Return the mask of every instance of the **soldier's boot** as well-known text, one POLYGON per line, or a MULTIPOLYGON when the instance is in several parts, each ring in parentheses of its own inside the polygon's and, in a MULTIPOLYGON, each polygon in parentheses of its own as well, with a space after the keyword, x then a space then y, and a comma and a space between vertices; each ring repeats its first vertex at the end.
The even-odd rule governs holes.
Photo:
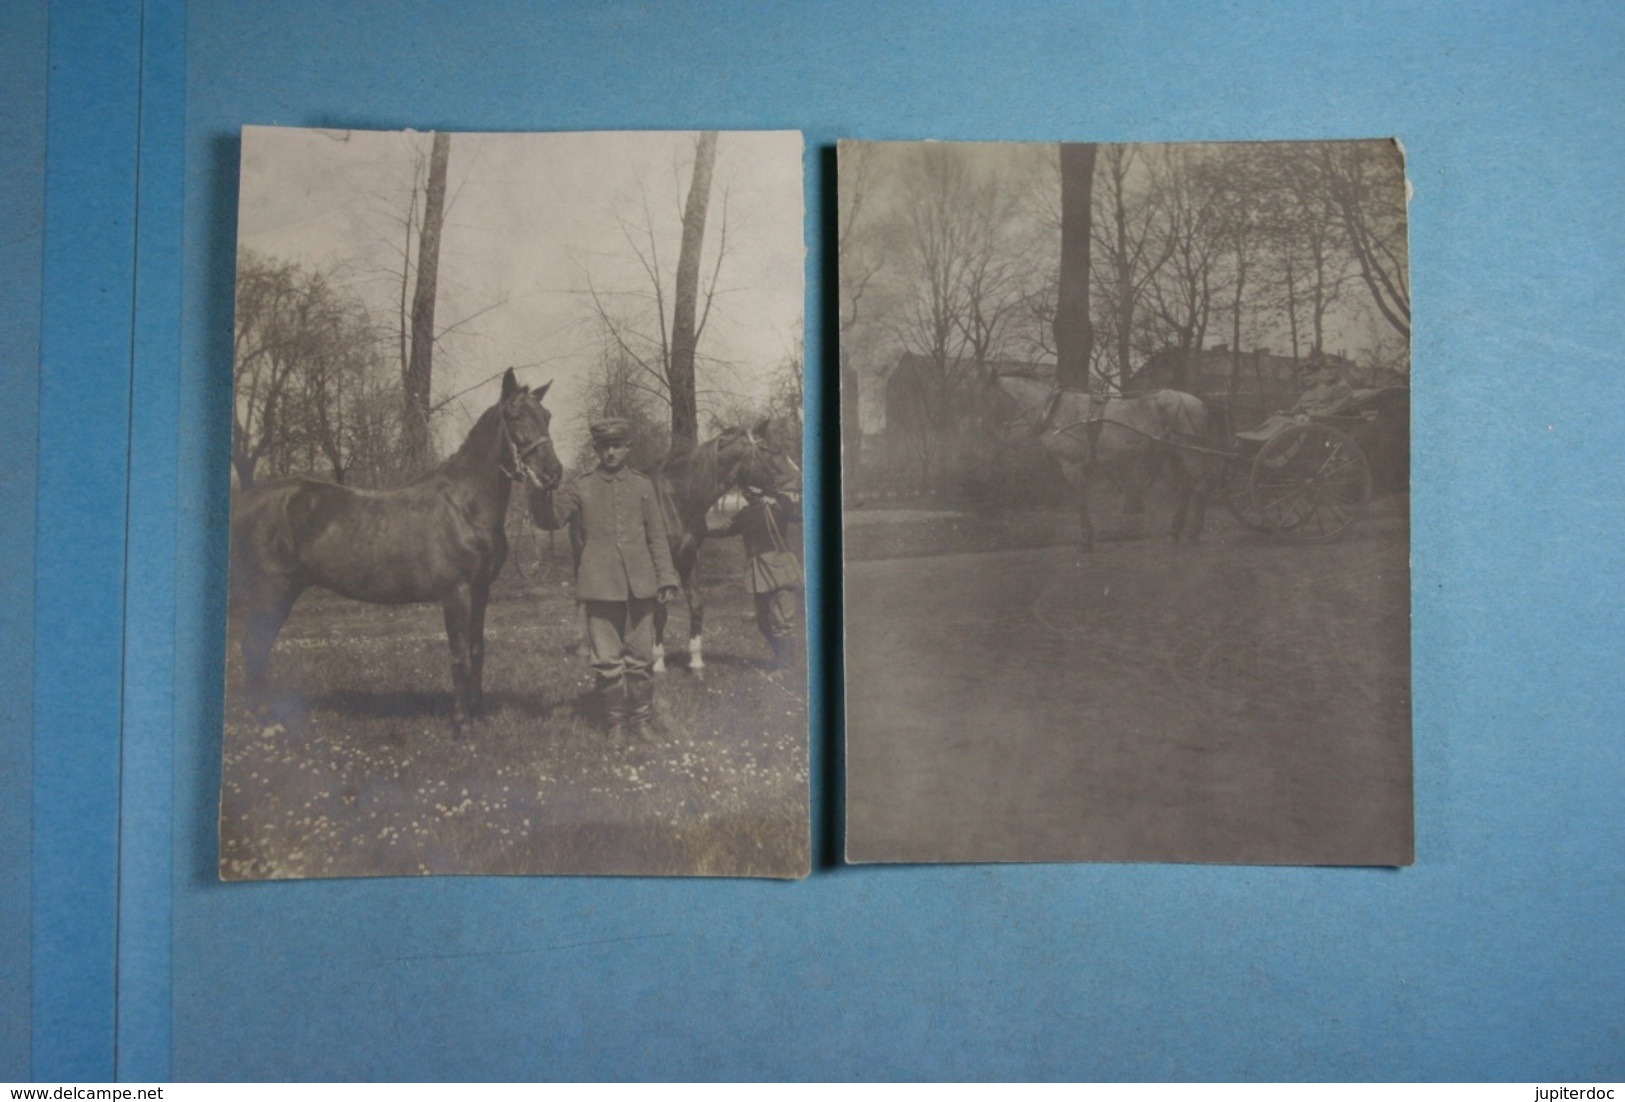
POLYGON ((629 731, 634 738, 647 738, 654 730, 655 719, 653 708, 653 681, 648 677, 627 679, 627 693, 629 709, 629 731))
POLYGON ((791 641, 788 636, 772 635, 767 638, 772 654, 771 664, 774 668, 781 669, 788 667, 791 663, 792 655, 791 641))
POLYGON ((603 731, 612 744, 623 742, 626 732, 627 710, 627 696, 624 681, 620 678, 600 680, 596 689, 602 717, 601 722, 603 731))

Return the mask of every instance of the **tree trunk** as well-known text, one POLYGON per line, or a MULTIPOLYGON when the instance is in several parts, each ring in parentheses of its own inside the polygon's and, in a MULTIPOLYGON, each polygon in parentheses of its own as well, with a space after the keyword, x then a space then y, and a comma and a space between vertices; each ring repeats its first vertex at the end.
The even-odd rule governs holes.
POLYGON ((1057 355, 1057 383, 1064 389, 1087 391, 1090 360, 1094 337, 1090 311, 1090 258, 1093 178, 1097 151, 1095 143, 1060 143, 1061 194, 1061 252, 1056 313, 1053 325, 1057 355))
POLYGON ((857 492, 862 467, 861 460, 862 439, 860 379, 857 373, 849 364, 842 362, 840 369, 840 387, 839 402, 841 423, 843 492, 851 499, 857 492))
POLYGON ((1127 219, 1127 200, 1125 184, 1129 163, 1122 151, 1125 147, 1115 146, 1108 162, 1115 238, 1112 258, 1115 270, 1115 301, 1112 305, 1117 367, 1117 387, 1120 392, 1127 392, 1131 373, 1130 358, 1136 295, 1133 258, 1136 251, 1129 238, 1127 219))
POLYGON ((1233 403, 1236 389, 1242 369, 1243 358, 1241 320, 1247 272, 1246 254, 1244 246, 1238 242, 1237 247, 1236 275, 1232 307, 1232 363, 1230 385, 1230 398, 1233 403))
POLYGON ((1286 304, 1289 324, 1292 360, 1296 366, 1300 358, 1299 352, 1300 346, 1297 295, 1295 272, 1289 255, 1285 270, 1287 298, 1286 304))
POLYGON ((419 247, 417 277, 411 312, 411 350, 404 381, 404 444, 408 463, 414 467, 426 467, 434 461, 435 455, 429 424, 438 258, 443 221, 449 153, 449 134, 435 132, 432 142, 424 217, 419 247))
POLYGON ((698 435, 698 423, 695 372, 697 337, 696 329, 700 256, 703 245, 717 137, 717 132, 703 132, 697 144, 693 177, 683 216, 683 229, 676 278, 670 362, 667 370, 671 400, 671 429, 673 446, 696 444, 698 435))

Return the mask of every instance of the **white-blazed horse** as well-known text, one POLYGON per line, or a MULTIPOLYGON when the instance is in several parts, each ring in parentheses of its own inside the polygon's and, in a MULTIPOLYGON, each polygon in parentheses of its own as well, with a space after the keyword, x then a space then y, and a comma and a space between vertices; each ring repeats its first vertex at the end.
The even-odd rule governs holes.
POLYGON ((1058 463, 1072 491, 1079 517, 1083 550, 1092 550, 1094 532, 1088 505, 1089 486, 1095 474, 1103 471, 1123 489, 1126 515, 1144 514, 1143 494, 1164 465, 1174 468, 1180 480, 1180 493, 1171 533, 1176 541, 1185 533, 1192 544, 1199 539, 1205 520, 1207 486, 1212 466, 1209 417, 1205 404, 1193 395, 1169 389, 1137 397, 1097 397, 1082 392, 1063 390, 1039 380, 1016 375, 994 375, 989 382, 1016 404, 1015 420, 1023 421, 1038 437, 1042 447, 1058 463))

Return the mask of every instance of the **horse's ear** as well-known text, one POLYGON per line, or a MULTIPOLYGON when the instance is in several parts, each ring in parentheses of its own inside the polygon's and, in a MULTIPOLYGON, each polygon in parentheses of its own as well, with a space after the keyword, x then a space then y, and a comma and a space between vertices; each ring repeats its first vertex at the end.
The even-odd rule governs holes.
POLYGON ((520 388, 513 369, 509 368, 505 371, 502 382, 501 401, 508 402, 520 388))
POLYGON ((552 379, 532 392, 534 397, 539 401, 542 399, 553 384, 552 379))

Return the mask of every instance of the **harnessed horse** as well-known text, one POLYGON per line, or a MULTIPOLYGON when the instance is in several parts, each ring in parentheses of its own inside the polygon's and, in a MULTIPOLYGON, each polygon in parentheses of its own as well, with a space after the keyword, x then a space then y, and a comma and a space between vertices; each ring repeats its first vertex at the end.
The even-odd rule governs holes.
POLYGON ((534 391, 518 384, 511 368, 504 374, 500 401, 482 414, 455 455, 406 486, 388 491, 360 490, 309 477, 284 478, 247 491, 233 509, 231 560, 232 616, 244 662, 249 702, 256 710, 268 703, 267 680, 273 644, 300 594, 312 584, 353 599, 379 604, 442 603, 452 662, 454 734, 459 733, 481 708, 485 613, 491 587, 508 554, 504 523, 513 483, 544 489, 556 485, 562 471, 550 438, 550 413, 541 402, 551 383, 534 391))
POLYGON ((994 375, 989 382, 1017 403, 1019 411, 1012 420, 1024 420, 1039 438, 1042 447, 1059 465, 1076 498, 1083 550, 1092 550, 1094 532, 1088 509, 1088 490, 1095 471, 1103 469, 1123 487, 1126 514, 1138 516, 1144 513, 1143 494, 1162 465, 1172 459, 1182 476, 1180 496, 1171 531, 1176 542, 1186 530, 1187 513, 1194 499, 1195 509, 1188 540, 1197 543, 1204 525, 1209 460, 1201 448, 1210 440, 1206 405, 1192 395, 1167 389, 1134 398, 1100 397, 1056 388, 1029 378, 994 375))

